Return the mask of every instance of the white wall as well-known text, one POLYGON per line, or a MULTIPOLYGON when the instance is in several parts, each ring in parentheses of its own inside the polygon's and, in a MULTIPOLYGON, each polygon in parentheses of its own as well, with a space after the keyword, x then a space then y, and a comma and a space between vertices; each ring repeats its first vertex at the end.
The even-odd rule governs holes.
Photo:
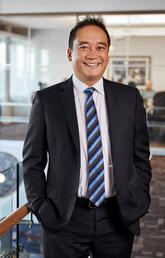
MULTIPOLYGON (((164 77, 165 67, 165 53, 164 49, 165 43, 165 36, 163 37, 131 37, 128 42, 128 38, 118 39, 113 39, 112 37, 112 42, 114 49, 110 54, 114 56, 124 56, 128 54, 131 56, 151 56, 151 78, 153 82, 153 88, 156 90, 165 90, 165 81, 164 77)), ((70 64, 67 59, 66 52, 68 45, 69 28, 65 30, 38 30, 33 33, 32 40, 38 47, 42 47, 48 49, 50 53, 50 61, 51 65, 49 69, 50 75, 50 79, 48 82, 49 85, 56 83, 63 80, 64 78, 69 77, 72 73, 72 68, 70 64)))
POLYGON ((31 0, 0 0, 0 13, 27 13, 62 12, 98 12, 96 11, 102 12, 127 11, 158 10, 165 10, 165 1, 163 0, 126 0, 123 1, 119 0, 101 0, 103 1, 97 0, 82 0, 84 1, 78 0, 60 0, 62 1, 54 0, 35 0, 37 1, 31 0))
POLYGON ((57 30, 53 30, 49 29, 51 30, 36 30, 32 35, 32 40, 35 46, 39 48, 44 48, 49 50, 50 56, 49 77, 49 79, 48 84, 51 85, 55 83, 57 83, 69 77, 72 73, 72 69, 71 65, 68 60, 67 57, 68 40, 69 34, 70 29, 57 30))

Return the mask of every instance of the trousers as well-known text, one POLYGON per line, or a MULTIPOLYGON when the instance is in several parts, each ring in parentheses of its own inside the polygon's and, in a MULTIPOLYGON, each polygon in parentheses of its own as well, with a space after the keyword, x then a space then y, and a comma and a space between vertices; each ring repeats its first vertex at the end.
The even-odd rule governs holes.
POLYGON ((128 229, 124 228, 121 222, 116 203, 115 198, 108 204, 98 208, 91 207, 88 205, 88 201, 78 198, 71 218, 69 222, 63 229, 63 230, 55 234, 47 232, 43 229, 43 244, 44 258, 88 258, 89 256, 92 258, 130 258, 133 244, 134 236, 128 229))

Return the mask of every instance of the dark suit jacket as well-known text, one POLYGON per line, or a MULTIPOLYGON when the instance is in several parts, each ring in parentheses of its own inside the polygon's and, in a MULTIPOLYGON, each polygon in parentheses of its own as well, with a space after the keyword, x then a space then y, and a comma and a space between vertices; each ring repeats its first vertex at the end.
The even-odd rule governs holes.
MULTIPOLYGON (((32 108, 23 150, 23 163, 25 187, 28 201, 32 210, 42 224, 45 230, 56 232, 64 227, 69 221, 73 211, 77 196, 79 182, 80 166, 80 149, 79 136, 75 105, 74 99, 72 77, 69 80, 40 91, 36 93, 32 108), (49 158, 47 178, 45 176, 44 169, 49 158)), ((124 85, 110 81, 104 79, 104 87, 106 99, 109 123, 109 131, 114 172, 114 181, 119 212, 124 226, 132 230, 135 234, 139 234, 139 219, 147 213, 150 204, 149 185, 151 177, 151 169, 149 159, 149 150, 145 111, 143 107, 142 99, 137 89, 124 85)))

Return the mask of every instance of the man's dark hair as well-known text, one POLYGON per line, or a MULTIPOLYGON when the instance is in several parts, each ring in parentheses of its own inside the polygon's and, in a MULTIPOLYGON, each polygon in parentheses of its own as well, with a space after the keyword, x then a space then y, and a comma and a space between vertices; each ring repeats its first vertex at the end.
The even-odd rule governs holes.
POLYGON ((76 37, 76 34, 79 29, 89 25, 94 25, 99 27, 106 33, 108 42, 108 47, 110 46, 111 40, 108 32, 102 18, 96 18, 94 17, 86 16, 83 20, 78 22, 73 28, 70 32, 69 39, 69 47, 72 51, 73 47, 73 43, 76 37))

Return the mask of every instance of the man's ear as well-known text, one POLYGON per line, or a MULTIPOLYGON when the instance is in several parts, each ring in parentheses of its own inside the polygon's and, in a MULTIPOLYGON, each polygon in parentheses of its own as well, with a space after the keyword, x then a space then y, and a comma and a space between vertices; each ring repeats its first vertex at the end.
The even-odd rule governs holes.
POLYGON ((67 56, 69 61, 71 62, 72 60, 72 52, 70 48, 67 50, 67 56))

